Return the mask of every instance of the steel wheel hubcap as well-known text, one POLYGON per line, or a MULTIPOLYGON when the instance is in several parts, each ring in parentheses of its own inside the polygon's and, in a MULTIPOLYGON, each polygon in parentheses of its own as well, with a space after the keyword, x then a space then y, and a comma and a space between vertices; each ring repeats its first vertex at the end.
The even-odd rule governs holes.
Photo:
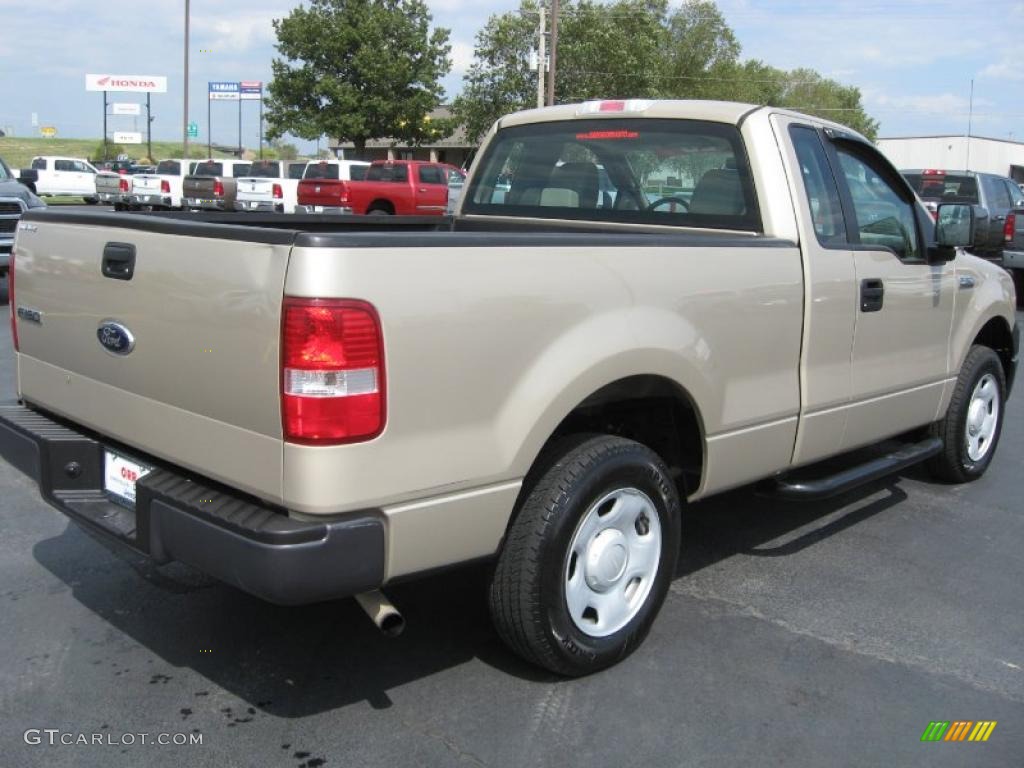
POLYGON ((566 604, 573 622, 580 631, 590 636, 601 637, 613 634, 631 621, 642 608, 653 585, 660 561, 661 527, 656 507, 648 495, 635 488, 622 488, 604 495, 591 505, 581 519, 571 540, 564 575, 566 604))
POLYGON ((992 374, 985 374, 978 382, 972 394, 967 413, 965 436, 966 447, 968 456, 972 462, 978 462, 987 455, 993 443, 1000 415, 999 389, 995 378, 992 374))

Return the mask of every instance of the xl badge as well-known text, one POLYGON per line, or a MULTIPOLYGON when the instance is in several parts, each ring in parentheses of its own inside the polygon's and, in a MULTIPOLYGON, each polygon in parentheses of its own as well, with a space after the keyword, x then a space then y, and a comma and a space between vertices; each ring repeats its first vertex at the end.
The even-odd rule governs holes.
POLYGON ((124 325, 112 320, 105 320, 98 326, 97 337, 100 343, 105 349, 114 354, 123 356, 128 354, 134 349, 135 339, 133 335, 124 325))

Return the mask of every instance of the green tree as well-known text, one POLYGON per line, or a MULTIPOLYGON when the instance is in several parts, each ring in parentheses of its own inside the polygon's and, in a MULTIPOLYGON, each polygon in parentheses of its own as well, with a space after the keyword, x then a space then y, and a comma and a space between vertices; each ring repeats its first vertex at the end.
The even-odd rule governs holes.
MULTIPOLYGON (((740 61, 741 46, 713 0, 691 0, 672 10, 666 0, 618 0, 605 4, 587 0, 565 0, 559 32, 556 102, 571 102, 600 98, 691 98, 720 99, 795 108, 842 122, 873 138, 878 126, 863 110, 858 89, 837 83, 807 68, 786 72, 756 60, 740 61)), ((455 115, 465 124, 470 135, 479 138, 501 114, 536 106, 536 73, 529 68, 530 52, 537 46, 537 0, 523 0, 518 11, 492 16, 477 36, 474 61, 464 78, 462 93, 453 104, 455 115)))
POLYGON ((288 133, 311 141, 324 134, 354 144, 360 153, 369 139, 389 138, 414 144, 433 137, 445 127, 423 118, 441 103, 444 93, 439 81, 451 70, 449 29, 430 27, 432 19, 423 0, 310 0, 309 6, 300 5, 285 18, 274 21, 280 58, 272 62, 273 79, 268 86, 267 111, 267 135, 272 139, 288 133))

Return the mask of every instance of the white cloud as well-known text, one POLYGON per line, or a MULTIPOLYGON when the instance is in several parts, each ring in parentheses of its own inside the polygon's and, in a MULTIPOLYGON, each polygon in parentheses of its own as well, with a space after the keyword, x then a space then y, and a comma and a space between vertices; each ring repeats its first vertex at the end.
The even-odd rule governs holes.
POLYGON ((460 75, 468 70, 473 60, 475 48, 472 44, 456 40, 451 42, 452 73, 460 75))
POLYGON ((1024 80, 1024 65, 1018 62, 1012 62, 1008 56, 997 63, 989 64, 977 73, 979 78, 986 78, 1008 80, 1024 80))

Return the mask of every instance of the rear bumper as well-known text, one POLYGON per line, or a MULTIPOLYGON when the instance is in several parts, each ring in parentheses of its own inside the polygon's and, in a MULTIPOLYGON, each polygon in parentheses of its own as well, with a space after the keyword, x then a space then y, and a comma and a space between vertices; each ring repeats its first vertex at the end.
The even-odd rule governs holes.
POLYGON ((45 500, 79 524, 113 539, 162 563, 177 560, 196 567, 229 584, 271 602, 284 605, 304 604, 348 596, 381 586, 385 571, 385 539, 383 519, 370 512, 331 522, 295 521, 276 509, 161 465, 137 482, 137 505, 131 510, 110 500, 103 489, 105 447, 115 447, 24 406, 0 406, 0 456, 36 481, 45 500))
POLYGON ((114 193, 98 192, 97 197, 100 202, 117 204, 122 203, 126 203, 130 200, 130 195, 119 193, 114 193))
POLYGON ((1024 251, 1004 250, 1003 253, 1003 266, 1008 269, 1024 269, 1024 251))
POLYGON ((170 196, 159 194, 130 194, 125 201, 125 202, 131 205, 144 205, 170 207, 176 207, 176 204, 170 196))
POLYGON ((274 213, 284 213, 284 205, 282 202, 262 201, 243 201, 235 200, 235 211, 274 213))
POLYGON ((203 210, 230 211, 235 211, 235 204, 233 200, 215 199, 217 200, 190 198, 186 198, 186 207, 203 210))
POLYGON ((301 214, 319 214, 350 215, 354 213, 352 207, 333 206, 297 205, 294 212, 301 214))

